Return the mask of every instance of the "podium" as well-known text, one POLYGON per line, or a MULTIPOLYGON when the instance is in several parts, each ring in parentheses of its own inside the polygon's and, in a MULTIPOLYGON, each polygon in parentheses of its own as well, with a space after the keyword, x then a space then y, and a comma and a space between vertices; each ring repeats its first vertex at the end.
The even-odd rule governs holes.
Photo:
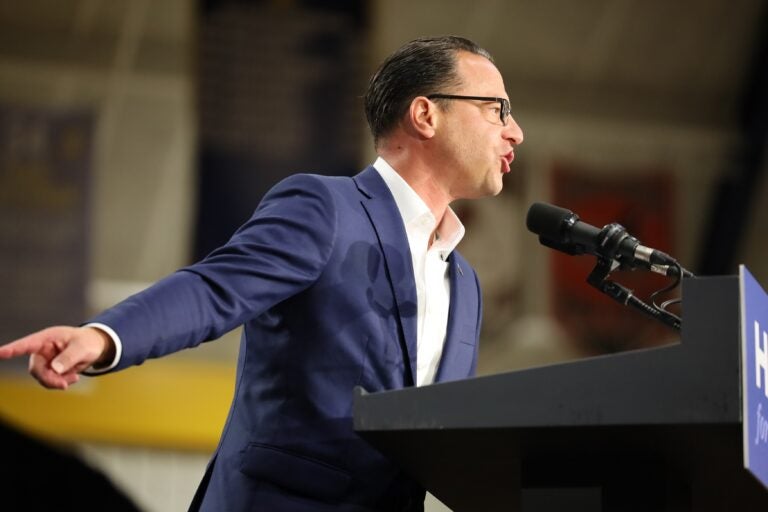
POLYGON ((737 511, 768 510, 768 491, 743 466, 739 283, 737 276, 684 279, 682 341, 675 344, 429 386, 369 394, 359 388, 355 390, 354 421, 357 432, 400 466, 455 512, 516 511, 737 511))

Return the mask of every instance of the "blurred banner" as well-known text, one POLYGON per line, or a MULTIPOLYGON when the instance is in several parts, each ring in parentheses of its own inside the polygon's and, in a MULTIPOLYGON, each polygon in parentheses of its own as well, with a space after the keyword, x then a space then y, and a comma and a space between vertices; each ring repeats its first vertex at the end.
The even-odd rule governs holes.
POLYGON ((0 105, 0 286, 0 343, 49 325, 81 323, 84 317, 88 254, 88 234, 89 182, 94 121, 92 112, 81 110, 51 110, 0 105))

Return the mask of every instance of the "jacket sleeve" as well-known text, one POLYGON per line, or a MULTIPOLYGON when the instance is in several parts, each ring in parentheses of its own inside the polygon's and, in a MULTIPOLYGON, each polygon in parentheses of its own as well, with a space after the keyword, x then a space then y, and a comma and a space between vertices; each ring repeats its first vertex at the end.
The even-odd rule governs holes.
POLYGON ((266 195, 253 215, 233 236, 228 243, 214 251, 200 262, 180 270, 90 320, 111 327, 119 336, 123 346, 122 356, 114 370, 142 363, 147 358, 159 357, 218 337, 287 298, 309 287, 322 272, 333 248, 336 228, 336 211, 333 196, 322 177, 307 175, 295 175, 281 182, 266 195))

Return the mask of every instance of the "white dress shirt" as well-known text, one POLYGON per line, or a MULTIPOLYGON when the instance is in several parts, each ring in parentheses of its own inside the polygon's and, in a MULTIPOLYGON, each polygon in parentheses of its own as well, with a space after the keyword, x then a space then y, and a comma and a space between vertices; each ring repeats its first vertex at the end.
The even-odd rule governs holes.
MULTIPOLYGON (((393 196, 405 226, 412 258, 417 295, 417 386, 433 383, 441 357, 447 329, 450 295, 448 256, 464 236, 465 229, 451 208, 447 209, 439 225, 428 206, 398 173, 383 158, 378 158, 373 165, 387 185, 393 196)), ((108 366, 97 369, 91 367, 82 373, 93 375, 108 371, 118 364, 122 350, 122 343, 118 334, 107 325, 92 323, 85 326, 99 328, 111 337, 116 347, 115 357, 108 366)))
POLYGON ((439 225, 428 206, 398 173, 383 158, 378 158, 373 165, 379 173, 392 193, 405 226, 412 258, 417 295, 417 358, 416 385, 433 384, 443 350, 446 334, 450 300, 450 289, 448 256, 464 236, 465 229, 453 211, 448 207, 439 225), (434 232, 434 241, 430 242, 434 232))

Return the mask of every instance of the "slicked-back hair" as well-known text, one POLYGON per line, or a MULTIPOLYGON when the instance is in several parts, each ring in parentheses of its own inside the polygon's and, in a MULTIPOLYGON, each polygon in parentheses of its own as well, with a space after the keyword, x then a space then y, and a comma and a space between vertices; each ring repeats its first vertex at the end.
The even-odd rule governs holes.
POLYGON ((460 50, 482 56, 493 62, 491 55, 484 49, 472 41, 459 36, 441 36, 420 38, 407 43, 392 54, 385 60, 370 80, 364 98, 366 118, 377 148, 382 137, 390 133, 407 111, 412 100, 416 97, 433 93, 443 93, 462 85, 457 69, 457 55, 460 50))

